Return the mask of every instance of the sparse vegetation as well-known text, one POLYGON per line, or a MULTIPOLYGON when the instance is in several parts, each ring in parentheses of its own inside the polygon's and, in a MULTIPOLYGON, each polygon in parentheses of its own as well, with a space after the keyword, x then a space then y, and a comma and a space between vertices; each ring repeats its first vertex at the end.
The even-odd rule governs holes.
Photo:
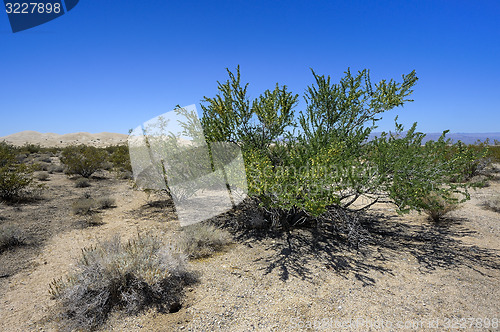
POLYGON ((98 214, 92 213, 93 214, 83 215, 81 221, 85 227, 90 227, 99 226, 104 224, 102 216, 98 214))
POLYGON ((58 173, 62 173, 64 171, 64 167, 61 165, 50 165, 47 169, 47 170, 49 174, 58 173))
POLYGON ((50 178, 49 173, 45 172, 39 172, 35 174, 35 178, 39 180, 40 181, 48 181, 50 178))
POLYGON ((94 199, 90 198, 81 198, 72 203, 72 210, 75 215, 91 215, 97 207, 96 202, 94 199))
MULTIPOLYGON (((494 162, 500 163, 500 144, 496 144, 492 146, 489 146, 487 156, 489 158, 494 162)), ((499 141, 498 143, 500 143, 499 141)))
POLYGON ((438 222, 443 219, 444 216, 450 212, 456 210, 458 207, 458 199, 451 198, 447 200, 444 199, 440 196, 433 193, 427 197, 422 200, 424 204, 423 208, 422 208, 424 212, 428 215, 429 219, 434 222, 438 222))
POLYGON ((107 209, 112 208, 116 206, 116 201, 114 198, 108 197, 102 197, 98 199, 97 198, 96 204, 98 208, 103 209, 107 209))
POLYGON ((183 292, 183 287, 193 279, 186 269, 184 256, 173 248, 164 245, 159 237, 149 234, 139 234, 137 238, 124 243, 117 237, 99 243, 95 246, 83 249, 81 257, 77 263, 76 268, 69 277, 54 280, 50 285, 50 294, 60 302, 66 324, 72 329, 93 329, 98 327, 102 324, 113 309, 122 309, 130 313, 136 313, 145 308, 153 306, 162 311, 175 311, 179 310, 183 292))
POLYGON ((107 155, 105 150, 96 148, 91 146, 80 145, 78 146, 70 146, 63 149, 62 153, 61 162, 66 165, 66 172, 69 174, 77 174, 82 176, 88 178, 95 172, 103 167, 103 164, 106 160, 107 155))
POLYGON ((231 242, 231 235, 226 231, 206 223, 199 223, 183 227, 182 236, 179 241, 179 245, 183 252, 187 254, 189 258, 195 259, 209 256, 223 248, 231 242))
POLYGON ((498 194, 483 202, 483 206, 486 208, 492 211, 500 213, 500 195, 498 194))
POLYGON ((18 246, 23 244, 26 238, 24 231, 20 228, 16 226, 7 224, 8 225, 0 225, 0 252, 1 252, 12 247, 18 246))
POLYGON ((112 208, 116 206, 116 199, 109 197, 103 197, 96 199, 90 197, 90 195, 86 195, 84 198, 80 198, 73 202, 72 206, 72 210, 75 215, 79 215, 86 216, 92 215, 97 212, 98 209, 107 209, 112 208))
POLYGON ((90 181, 86 178, 77 178, 75 182, 75 187, 78 188, 84 188, 89 187, 91 186, 90 181))

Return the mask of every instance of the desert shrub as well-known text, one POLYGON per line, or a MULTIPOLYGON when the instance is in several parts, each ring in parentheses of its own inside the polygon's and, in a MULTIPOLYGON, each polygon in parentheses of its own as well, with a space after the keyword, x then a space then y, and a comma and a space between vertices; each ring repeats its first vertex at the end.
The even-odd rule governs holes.
POLYGON ((108 197, 101 197, 96 200, 96 204, 98 208, 103 209, 108 209, 116 206, 116 201, 114 198, 108 197))
POLYGON ((474 184, 468 183, 457 183, 454 179, 462 177, 464 164, 472 163, 475 157, 471 155, 457 154, 450 154, 450 151, 455 151, 460 144, 452 145, 450 141, 445 139, 446 130, 437 141, 429 141, 424 144, 421 143, 425 135, 416 131, 416 123, 403 137, 402 133, 403 127, 396 123, 397 131, 390 135, 383 133, 381 137, 373 141, 374 148, 371 153, 371 159, 376 163, 376 171, 382 182, 389 199, 398 206, 400 212, 404 213, 413 210, 424 212, 435 210, 448 210, 447 205, 455 206, 470 198, 468 190, 474 184))
POLYGON ((50 173, 44 172, 39 172, 35 174, 35 178, 41 181, 48 181, 50 177, 49 174, 50 173))
POLYGON ((43 187, 42 185, 37 185, 34 183, 33 172, 32 168, 23 164, 7 164, 7 165, 0 167, 0 200, 11 201, 33 198, 35 198, 43 187))
POLYGON ((99 226, 104 224, 102 216, 98 214, 92 213, 91 214, 83 215, 81 219, 79 220, 85 228, 86 227, 92 227, 99 226))
POLYGON ((28 157, 28 155, 23 153, 22 153, 15 155, 16 162, 21 163, 23 163, 28 157))
POLYGON ((493 162, 500 163, 500 145, 498 144, 496 144, 492 146, 489 146, 488 150, 487 157, 491 159, 493 162))
POLYGON ((33 168, 37 170, 44 171, 48 171, 52 165, 48 163, 42 162, 36 162, 32 164, 33 168))
POLYGON ((450 146, 450 156, 458 172, 451 180, 455 182, 460 182, 469 181, 474 177, 482 174, 485 169, 491 161, 491 159, 487 157, 489 148, 488 145, 488 141, 484 142, 478 142, 472 145, 466 145, 460 141, 450 146))
POLYGON ((90 198, 82 198, 75 200, 72 204, 72 210, 75 215, 90 215, 94 212, 97 207, 96 201, 94 199, 90 198))
POLYGON ((78 188, 84 188, 89 187, 91 186, 90 181, 86 178, 77 178, 75 182, 75 187, 78 188))
POLYGON ((78 145, 80 146, 70 146, 63 149, 62 153, 61 162, 66 165, 66 170, 68 174, 78 174, 86 178, 90 177, 93 173, 102 168, 107 154, 105 150, 90 146, 78 145))
POLYGON ((121 171, 120 169, 117 174, 117 178, 123 180, 132 180, 133 178, 133 172, 127 170, 121 171))
POLYGON ((108 160, 110 161, 114 169, 120 172, 124 172, 127 171, 131 172, 132 170, 129 152, 129 149, 127 145, 116 145, 114 146, 110 146, 106 148, 109 154, 108 160))
POLYGON ((40 155, 40 156, 36 158, 36 161, 45 163, 50 164, 52 163, 52 159, 51 159, 50 155, 46 154, 44 154, 40 155))
POLYGON ((457 209, 458 205, 458 199, 452 200, 446 200, 440 196, 436 194, 432 194, 422 199, 423 205, 422 209, 428 216, 431 221, 436 222, 440 221, 446 214, 457 209))
POLYGON ((0 142, 0 167, 1 167, 14 163, 16 158, 17 152, 15 147, 4 142, 0 142))
POLYGON ((161 311, 174 311, 179 309, 184 286, 192 280, 185 267, 185 258, 173 248, 163 244, 159 237, 149 234, 140 235, 124 243, 117 237, 99 243, 95 246, 83 249, 81 257, 78 261, 75 269, 68 277, 54 280, 50 285, 50 294, 60 302, 63 316, 69 327, 76 329, 94 329, 101 325, 113 309, 122 309, 130 313, 136 313, 144 308, 155 306, 161 311))
POLYGON ((497 195, 487 200, 483 203, 483 206, 488 209, 500 213, 500 195, 497 195))
POLYGON ((26 144, 20 147, 19 150, 23 153, 32 154, 36 153, 40 153, 42 149, 40 145, 27 143, 26 144))
POLYGON ((0 225, 0 252, 9 248, 16 246, 22 245, 26 238, 24 231, 20 228, 16 226, 12 225, 0 225))
POLYGON ((195 259, 209 256, 215 252, 220 250, 231 242, 231 235, 226 231, 209 224, 203 223, 197 223, 195 224, 183 227, 182 235, 179 241, 179 246, 183 252, 187 254, 189 258, 195 259))
POLYGON ((49 174, 58 173, 62 173, 64 171, 64 167, 61 165, 50 165, 47 169, 47 172, 48 170, 49 174))
POLYGON ((247 85, 241 85, 239 66, 235 75, 229 71, 229 81, 219 84, 219 94, 214 98, 204 98, 202 124, 208 143, 220 141, 237 143, 243 151, 249 194, 258 201, 273 226, 284 226, 316 222, 350 223, 345 229, 355 229, 359 226, 353 213, 366 210, 377 202, 384 201, 395 203, 402 214, 412 210, 423 211, 429 207, 426 197, 436 195, 450 204, 455 203, 455 195, 462 198, 456 202, 468 199, 468 183, 452 183, 451 179, 471 171, 465 168, 478 156, 458 145, 453 145, 445 139, 446 131, 438 141, 422 144, 424 134, 416 132, 416 123, 404 136, 402 126, 397 123, 395 133, 384 133, 376 139, 368 140, 382 113, 412 101, 409 97, 417 80, 415 71, 403 76, 401 82, 383 80, 372 86, 368 69, 352 74, 349 69, 338 83, 332 83, 330 76, 318 75, 313 70, 314 84, 306 88, 305 97, 306 107, 296 118, 293 111, 298 97, 277 85, 274 91, 268 90, 252 102, 247 96, 247 85))

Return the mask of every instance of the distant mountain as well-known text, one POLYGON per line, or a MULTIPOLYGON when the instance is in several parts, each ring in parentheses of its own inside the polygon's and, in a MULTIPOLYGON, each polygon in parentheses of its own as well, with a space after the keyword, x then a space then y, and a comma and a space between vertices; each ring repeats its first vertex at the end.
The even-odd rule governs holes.
POLYGON ((72 145, 83 144, 97 146, 106 146, 120 144, 126 144, 127 142, 128 135, 104 132, 95 134, 85 132, 66 134, 62 135, 53 133, 41 133, 34 131, 23 131, 3 137, 0 137, 0 142, 4 141, 14 145, 35 144, 47 147, 62 147, 72 145))
MULTIPOLYGON (((494 140, 500 141, 500 131, 495 133, 448 133, 445 138, 450 138, 454 142, 461 141, 466 144, 471 144, 475 143, 479 140, 483 142, 484 141, 489 138, 490 144, 494 144, 494 140)), ((440 137, 442 133, 427 133, 423 141, 424 143, 431 140, 436 140, 440 137)), ((375 132, 370 135, 370 139, 381 136, 381 132, 375 132)), ((407 134, 403 131, 403 135, 407 134)))

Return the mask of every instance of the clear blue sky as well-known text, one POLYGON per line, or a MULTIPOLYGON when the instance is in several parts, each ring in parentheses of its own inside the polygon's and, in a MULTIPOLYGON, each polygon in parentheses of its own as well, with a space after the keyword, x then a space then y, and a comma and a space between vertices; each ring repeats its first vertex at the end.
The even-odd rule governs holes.
POLYGON ((147 120, 172 109, 176 105, 200 104, 202 97, 216 95, 217 80, 227 79, 225 67, 234 68, 240 63, 243 81, 250 82, 250 97, 256 97, 267 88, 273 88, 276 82, 288 85, 291 90, 302 95, 305 87, 313 82, 309 67, 321 74, 330 74, 336 82, 349 66, 351 70, 370 69, 373 83, 383 78, 396 78, 415 69, 419 78, 414 95, 415 102, 386 114, 379 130, 392 130, 395 114, 406 127, 417 121, 421 132, 439 132, 447 128, 454 132, 500 132, 500 1, 467 0, 321 1, 170 1, 82 0, 75 8, 65 15, 46 24, 15 34, 11 33, 6 13, 0 12, 0 137, 24 130, 63 133, 83 131, 95 133, 105 131, 123 133, 147 120))

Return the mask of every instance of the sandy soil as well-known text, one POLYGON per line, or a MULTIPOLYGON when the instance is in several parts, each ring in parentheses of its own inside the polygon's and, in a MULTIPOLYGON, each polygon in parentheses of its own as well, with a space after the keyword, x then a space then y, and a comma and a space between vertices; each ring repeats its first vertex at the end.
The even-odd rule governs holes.
MULTIPOLYGON (((343 325, 344 329, 360 331, 381 330, 447 330, 447 325, 465 330, 496 331, 492 326, 479 328, 480 319, 499 320, 500 313, 500 214, 484 209, 480 204, 487 198, 500 193, 500 177, 498 173, 488 187, 472 192, 472 198, 440 225, 430 224, 423 215, 414 214, 399 216, 387 205, 377 205, 364 223, 374 237, 358 250, 347 247, 325 231, 310 229, 297 229, 288 234, 265 232, 241 232, 233 229, 234 243, 227 250, 210 258, 190 262, 190 268, 200 274, 200 282, 189 288, 181 310, 177 313, 163 314, 151 311, 130 318, 116 311, 102 331, 221 331, 332 330, 343 325)), ((144 193, 133 189, 131 181, 115 179, 111 173, 101 172, 92 179, 90 188, 75 188, 73 180, 61 173, 50 174, 43 200, 19 205, 0 204, 0 223, 13 223, 23 227, 28 235, 28 245, 0 253, 0 331, 55 331, 57 326, 52 320, 55 303, 49 296, 48 285, 53 279, 67 274, 82 248, 115 234, 131 237, 141 230, 154 230, 173 240, 181 230, 169 204, 159 201, 151 205, 144 193), (71 211, 71 203, 86 193, 95 198, 109 196, 117 200, 116 208, 102 212, 104 225, 87 228, 71 211)), ((233 211, 220 218, 249 222, 258 215, 233 211)))

